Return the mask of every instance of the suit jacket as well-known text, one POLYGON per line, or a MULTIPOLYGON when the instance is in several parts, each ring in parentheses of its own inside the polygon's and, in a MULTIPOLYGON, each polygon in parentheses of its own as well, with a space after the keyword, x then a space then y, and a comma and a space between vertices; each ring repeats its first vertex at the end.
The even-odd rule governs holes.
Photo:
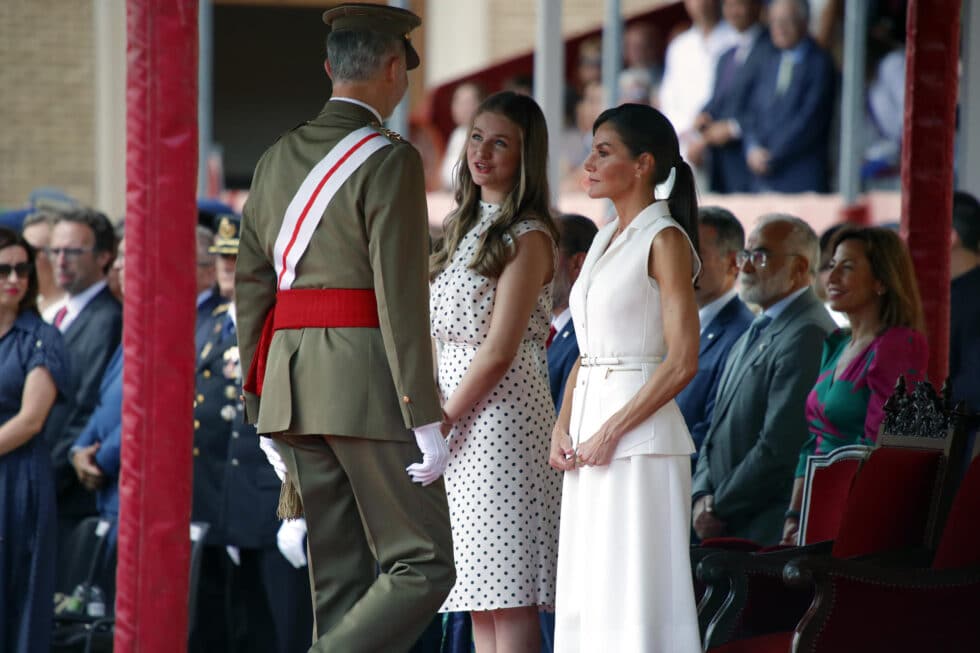
POLYGON ((116 350, 104 373, 100 386, 98 406, 92 414, 85 428, 74 443, 72 449, 86 447, 99 442, 100 447, 95 456, 96 463, 106 476, 106 482, 96 493, 96 503, 100 515, 115 520, 119 512, 118 480, 120 468, 121 442, 121 412, 123 388, 123 349, 121 345, 116 350))
POLYGON ((88 516, 96 513, 96 504, 93 494, 80 485, 70 461, 70 449, 84 429, 99 402, 101 385, 106 368, 120 344, 122 329, 122 307, 106 286, 95 295, 69 326, 63 335, 70 362, 71 386, 71 401, 52 409, 54 418, 61 428, 51 430, 49 442, 58 491, 59 516, 88 516))
MULTIPOLYGON (((775 50, 767 30, 763 29, 758 33, 746 58, 739 64, 736 58, 737 48, 731 48, 722 55, 716 67, 715 82, 712 97, 703 109, 715 120, 735 120, 740 126, 752 121, 748 115, 751 97, 764 63, 771 59, 775 50)), ((745 150, 742 139, 738 138, 720 147, 710 146, 710 185, 713 192, 728 193, 743 193, 752 191, 753 179, 745 158, 745 150)))
POLYGON ((556 411, 560 411, 566 383, 569 373, 580 355, 573 322, 570 318, 561 331, 556 334, 547 350, 547 355, 550 389, 556 411))
POLYGON ((704 494, 713 494, 716 514, 727 526, 727 535, 749 538, 764 544, 774 544, 779 541, 794 479, 794 473, 800 450, 807 436, 805 402, 819 371, 823 340, 836 327, 823 305, 810 288, 788 306, 760 335, 751 350, 740 356, 747 334, 742 335, 732 350, 721 378, 711 423, 701 449, 692 485, 695 499, 704 494))
POLYGON ((221 510, 224 481, 233 421, 239 401, 239 390, 236 377, 227 375, 226 360, 231 349, 236 346, 235 335, 223 330, 223 319, 227 317, 227 303, 220 312, 222 320, 213 324, 209 335, 196 357, 192 461, 193 459, 192 521, 208 522, 211 526, 207 536, 208 543, 213 545, 226 543, 221 510))
MULTIPOLYGON (((375 291, 381 328, 312 328, 278 331, 271 341, 262 398, 246 392, 246 421, 257 425, 259 433, 328 434, 413 442, 411 427, 440 421, 441 411, 434 379, 428 308, 428 233, 425 188, 421 158, 413 146, 393 136, 391 145, 374 153, 342 186, 329 204, 297 269, 293 288, 369 288, 375 291)), ((329 100, 317 118, 284 135, 259 161, 244 212, 236 274, 236 296, 241 363, 245 371, 251 363, 266 314, 275 302, 276 288, 273 249, 288 204, 310 170, 347 134, 376 121, 371 111, 348 102, 329 100)))
POLYGON ((775 93, 782 52, 777 50, 763 63, 759 78, 754 86, 746 123, 742 125, 746 147, 757 145, 767 149, 770 155, 769 174, 754 177, 754 191, 803 192, 809 191, 824 192, 828 191, 828 141, 835 96, 836 74, 831 56, 808 36, 800 45, 801 55, 794 67, 790 83, 783 93, 775 93))
MULTIPOLYGON (((687 424, 696 448, 699 450, 710 425, 717 391, 720 379, 730 352, 734 344, 750 325, 754 317, 752 313, 736 295, 724 306, 704 329, 700 337, 698 364, 698 370, 695 376, 681 393, 675 398, 687 424)), ((694 454, 695 461, 698 454, 694 454)))

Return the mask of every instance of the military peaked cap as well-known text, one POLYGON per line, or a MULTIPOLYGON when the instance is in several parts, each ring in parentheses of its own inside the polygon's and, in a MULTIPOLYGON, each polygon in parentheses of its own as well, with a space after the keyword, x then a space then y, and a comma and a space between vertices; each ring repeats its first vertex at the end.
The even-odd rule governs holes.
POLYGON ((331 31, 351 30, 356 31, 373 31, 401 37, 405 45, 407 69, 411 70, 419 66, 420 58, 410 41, 409 33, 421 24, 421 19, 411 11, 384 5, 361 3, 345 3, 324 12, 323 21, 331 31))

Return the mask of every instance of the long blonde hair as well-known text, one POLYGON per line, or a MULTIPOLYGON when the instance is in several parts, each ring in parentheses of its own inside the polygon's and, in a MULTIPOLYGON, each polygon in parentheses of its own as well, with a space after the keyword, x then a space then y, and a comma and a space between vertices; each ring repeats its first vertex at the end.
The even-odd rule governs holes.
MULTIPOLYGON (((501 115, 518 127, 521 137, 519 174, 513 189, 509 192, 492 224, 482 236, 469 267, 483 276, 498 278, 515 253, 512 228, 519 220, 532 219, 545 224, 556 243, 558 235, 550 210, 550 193, 547 174, 548 139, 546 122, 540 108, 532 98, 508 90, 490 96, 481 103, 474 115, 473 121, 481 114, 490 112, 501 115)), ((468 166, 465 147, 460 154, 456 172, 455 197, 456 208, 447 215, 443 227, 444 238, 437 243, 430 259, 430 278, 435 278, 443 271, 451 260, 464 236, 474 227, 479 218, 480 187, 474 183, 468 166)))

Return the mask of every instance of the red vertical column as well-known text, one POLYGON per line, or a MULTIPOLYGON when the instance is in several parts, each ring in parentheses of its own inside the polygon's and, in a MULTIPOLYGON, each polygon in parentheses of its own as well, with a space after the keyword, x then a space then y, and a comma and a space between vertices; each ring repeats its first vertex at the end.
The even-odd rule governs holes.
POLYGON ((124 313, 124 349, 125 353, 115 645, 118 653, 171 653, 186 647, 189 555, 193 373, 193 355, 197 145, 197 0, 127 0, 127 138, 126 287, 124 313))
POLYGON ((910 248, 922 297, 930 346, 929 377, 935 383, 941 384, 948 374, 950 273, 949 263, 953 178, 955 115, 958 81, 957 71, 960 36, 960 0, 909 0, 907 22, 904 143, 902 159, 902 233, 910 248))

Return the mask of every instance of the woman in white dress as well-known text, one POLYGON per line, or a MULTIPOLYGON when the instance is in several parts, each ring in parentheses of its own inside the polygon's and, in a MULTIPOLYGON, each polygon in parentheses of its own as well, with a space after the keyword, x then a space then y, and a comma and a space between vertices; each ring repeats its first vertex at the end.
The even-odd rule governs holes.
POLYGON ((458 167, 455 193, 457 208, 446 218, 444 238, 432 256, 431 314, 438 355, 438 384, 444 400, 444 433, 449 434, 451 458, 445 473, 458 580, 441 611, 470 611, 478 653, 535 653, 539 650, 538 607, 554 605, 560 487, 561 476, 547 465, 550 432, 555 418, 548 383, 545 347, 551 316, 551 282, 556 262, 556 231, 549 213, 546 123, 539 107, 528 97, 504 91, 483 101, 473 119, 466 148, 466 164, 458 167))
POLYGON ((691 504, 691 438, 674 398, 697 372, 699 325, 693 282, 701 268, 697 253, 697 206, 692 172, 680 156, 676 132, 662 113, 648 106, 628 104, 601 113, 594 126, 593 149, 585 163, 590 197, 612 199, 618 217, 597 233, 570 296, 570 306, 582 357, 572 370, 552 440, 550 464, 565 472, 561 511, 555 653, 626 651, 633 653, 694 653, 700 650, 688 547, 691 504))

